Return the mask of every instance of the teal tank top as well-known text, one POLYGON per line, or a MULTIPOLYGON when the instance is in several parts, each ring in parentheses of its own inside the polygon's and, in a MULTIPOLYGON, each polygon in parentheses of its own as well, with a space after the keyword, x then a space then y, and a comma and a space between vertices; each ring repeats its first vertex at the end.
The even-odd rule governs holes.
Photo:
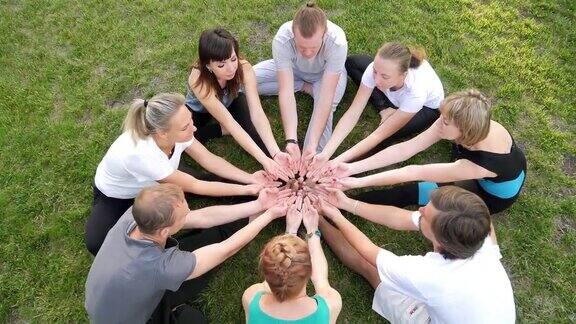
POLYGON ((258 291, 250 303, 247 323, 250 324, 272 323, 277 324, 285 323, 304 324, 328 324, 330 321, 329 307, 323 297, 316 295, 312 297, 317 302, 317 310, 313 313, 303 318, 295 320, 284 320, 273 317, 263 312, 259 304, 264 291, 258 291))

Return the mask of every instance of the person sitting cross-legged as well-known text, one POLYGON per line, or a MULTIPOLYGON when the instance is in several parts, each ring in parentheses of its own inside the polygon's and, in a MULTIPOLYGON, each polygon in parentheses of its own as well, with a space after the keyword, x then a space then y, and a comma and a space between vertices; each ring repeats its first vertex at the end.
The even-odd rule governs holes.
POLYGON ((286 193, 277 189, 263 189, 258 200, 229 206, 216 206, 190 211, 181 188, 177 185, 165 183, 145 188, 136 197, 133 207, 128 210, 108 233, 92 265, 86 281, 85 304, 91 323, 167 323, 185 321, 196 323, 205 322, 202 314, 186 304, 195 300, 208 281, 207 273, 233 255, 249 242, 272 220, 287 214, 286 193), (190 228, 206 229, 197 234, 185 236, 179 242, 170 236, 181 230, 190 228), (237 230, 242 218, 260 214, 246 226, 237 230))
POLYGON ((515 307, 511 283, 501 262, 501 256, 486 204, 474 193, 455 186, 445 186, 433 191, 429 203, 415 212, 395 207, 369 204, 348 198, 340 191, 336 191, 336 199, 328 201, 336 203, 337 207, 356 213, 360 216, 398 230, 421 231, 422 235, 432 243, 434 250, 422 256, 416 255, 399 256, 375 244, 329 203, 319 199, 320 212, 336 226, 332 226, 324 217, 320 219, 319 226, 326 241, 333 251, 344 264, 364 277, 375 289, 372 308, 379 314, 394 323, 515 323, 515 307))
POLYGON ((307 232, 307 243, 294 234, 288 234, 275 237, 266 244, 260 256, 259 268, 265 279, 264 282, 255 284, 246 289, 242 298, 247 324, 266 323, 335 323, 342 306, 342 301, 338 292, 330 286, 328 279, 328 268, 326 259, 321 246, 320 233, 318 229, 318 212, 311 206, 309 198, 304 198, 301 212, 297 209, 298 204, 293 204, 288 211, 286 219, 287 231, 291 233, 296 233, 302 220, 307 232), (311 297, 307 295, 306 288, 309 278, 312 282, 317 295, 311 297))

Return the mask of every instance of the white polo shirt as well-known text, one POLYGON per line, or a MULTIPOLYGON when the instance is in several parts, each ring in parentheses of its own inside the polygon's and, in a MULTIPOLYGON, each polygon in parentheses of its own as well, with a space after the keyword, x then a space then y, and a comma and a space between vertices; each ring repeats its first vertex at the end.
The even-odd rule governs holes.
MULTIPOLYGON (((418 68, 409 68, 402 88, 392 91, 389 89, 380 89, 396 107, 403 111, 410 113, 416 113, 424 106, 434 109, 439 108, 440 104, 444 98, 444 92, 442 84, 437 74, 427 60, 423 60, 418 68)), ((373 61, 367 67, 362 77, 362 84, 373 90, 376 86, 374 75, 373 61)))
POLYGON ((156 184, 158 180, 164 179, 173 173, 178 167, 182 152, 193 143, 194 137, 191 141, 180 143, 176 143, 173 154, 170 158, 159 148, 153 138, 149 136, 145 139, 141 139, 134 141, 129 132, 125 132, 116 139, 109 149, 97 168, 95 178, 95 184, 98 189, 108 197, 127 199, 135 198, 142 188, 156 184))
MULTIPOLYGON (((411 298, 424 304, 432 323, 515 323, 515 307, 512 288, 508 276, 500 261, 501 256, 499 248, 488 236, 479 250, 471 257, 467 259, 449 260, 444 258, 440 253, 430 252, 423 256, 398 256, 386 250, 382 249, 377 257, 377 268, 381 282, 376 291, 373 303, 373 309, 383 317, 388 304, 378 296, 383 290, 388 289, 411 298)), ((418 225, 420 214, 416 212, 413 218, 414 222, 418 225)))

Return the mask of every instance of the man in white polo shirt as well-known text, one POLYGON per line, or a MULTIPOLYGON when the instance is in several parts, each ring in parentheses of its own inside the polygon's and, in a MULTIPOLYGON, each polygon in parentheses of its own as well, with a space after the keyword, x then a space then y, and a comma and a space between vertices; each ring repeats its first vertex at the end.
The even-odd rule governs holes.
POLYGON ((434 250, 422 256, 418 255, 399 256, 376 245, 342 215, 338 209, 326 203, 321 203, 322 214, 331 220, 336 227, 324 220, 320 221, 320 228, 325 239, 337 256, 350 268, 364 276, 375 289, 373 308, 377 313, 394 323, 515 323, 515 305, 510 281, 500 261, 501 255, 492 226, 488 209, 483 201, 474 194, 456 186, 444 186, 431 193, 429 204, 414 212, 390 206, 368 204, 348 198, 341 191, 334 192, 332 201, 340 208, 353 212, 362 217, 398 230, 419 230, 432 243, 434 250))
POLYGON ((314 109, 307 131, 303 147, 302 158, 307 161, 323 148, 330 137, 332 132, 332 120, 333 114, 345 91, 347 76, 344 65, 346 60, 348 46, 344 31, 338 26, 327 20, 325 13, 312 2, 300 8, 296 14, 294 20, 284 23, 280 28, 274 38, 272 45, 273 59, 261 62, 254 66, 258 84, 258 90, 261 95, 274 95, 278 94, 283 126, 286 140, 286 151, 292 156, 293 160, 300 160, 301 156, 297 135, 297 127, 298 121, 296 109, 295 91, 303 91, 313 96, 314 100, 314 109))

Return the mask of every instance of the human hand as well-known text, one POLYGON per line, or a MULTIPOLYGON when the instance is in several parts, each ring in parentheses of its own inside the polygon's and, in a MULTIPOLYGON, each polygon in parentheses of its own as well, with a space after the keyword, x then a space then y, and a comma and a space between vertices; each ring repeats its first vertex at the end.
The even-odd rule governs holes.
POLYGON ((305 176, 309 170, 309 166, 313 159, 316 154, 316 149, 312 147, 308 146, 309 147, 306 147, 302 153, 300 166, 299 171, 299 175, 301 176, 305 176))
POLYGON ((309 165, 308 170, 307 176, 308 178, 319 179, 322 174, 326 171, 326 166, 329 158, 323 151, 322 153, 316 154, 312 159, 309 165))
POLYGON ((243 186, 245 191, 247 195, 253 195, 255 196, 259 194, 259 192, 265 187, 261 184, 248 184, 243 186))
POLYGON ((290 178, 294 178, 293 163, 291 155, 285 152, 280 151, 275 154, 273 159, 283 168, 284 172, 288 174, 290 178))
POLYGON ((362 182, 361 178, 351 177, 347 177, 339 179, 337 178, 331 177, 329 178, 324 178, 319 180, 320 184, 321 183, 327 184, 327 186, 333 188, 343 190, 343 191, 362 187, 362 182))
POLYGON ((330 219, 333 219, 338 216, 342 216, 341 211, 340 213, 339 209, 322 199, 319 199, 317 203, 317 207, 320 213, 324 216, 330 219))
POLYGON ((288 209, 286 216, 286 233, 295 234, 297 233, 299 228, 302 221, 302 213, 300 212, 295 204, 292 204, 288 209))
POLYGON ((264 163, 262 163, 263 166, 267 173, 268 172, 273 178, 274 176, 274 180, 279 178, 283 180, 284 181, 288 181, 289 177, 289 175, 275 160, 268 158, 267 158, 264 163))
POLYGON ((276 180, 274 176, 263 170, 255 171, 252 175, 252 183, 255 184, 260 184, 266 187, 277 187, 281 185, 282 184, 278 181, 274 181, 276 180))
POLYGON ((288 189, 281 190, 278 188, 266 188, 261 190, 258 197, 258 201, 261 205, 263 209, 267 209, 275 205, 277 201, 284 200, 282 199, 287 198, 291 195, 291 191, 288 189))
POLYGON ((279 201, 271 207, 266 211, 272 218, 273 219, 281 217, 285 215, 286 215, 289 205, 284 201, 279 201))
POLYGON ((301 154, 300 149, 298 145, 294 143, 287 143, 286 147, 286 151, 290 156, 292 160, 291 167, 294 173, 298 172, 300 167, 301 154))
POLYGON ((302 210, 302 219, 305 227, 308 233, 312 233, 318 229, 319 216, 317 211, 312 205, 310 200, 307 196, 304 200, 302 210))

